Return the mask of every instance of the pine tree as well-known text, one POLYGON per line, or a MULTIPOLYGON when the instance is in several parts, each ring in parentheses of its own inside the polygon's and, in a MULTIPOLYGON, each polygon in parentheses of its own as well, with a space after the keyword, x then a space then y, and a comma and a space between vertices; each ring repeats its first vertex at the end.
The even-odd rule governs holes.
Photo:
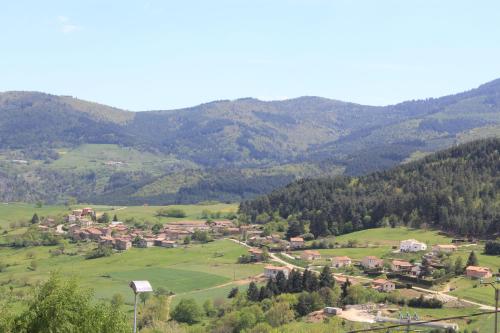
POLYGON ((228 295, 228 298, 233 298, 237 296, 239 292, 239 290, 236 286, 235 288, 232 288, 228 295))
POLYGON ((254 282, 251 282, 249 285, 247 292, 247 299, 250 301, 256 302, 259 301, 259 290, 257 286, 254 282))
POLYGON ((114 222, 118 221, 118 218, 116 214, 114 214, 113 219, 113 221, 116 221, 114 222))
POLYGON ((478 266, 479 264, 479 262, 477 256, 474 251, 471 251, 471 252, 468 258, 466 266, 478 266))
POLYGON ((348 290, 351 285, 351 281, 350 283, 349 278, 346 278, 346 282, 342 284, 341 290, 342 288, 341 298, 344 299, 346 298, 348 294, 348 290))
POLYGON ((277 289, 279 293, 285 293, 287 290, 287 279, 282 271, 281 272, 280 270, 276 276, 276 283, 277 289))
POLYGON ((295 270, 292 270, 289 275, 289 277, 287 283, 287 291, 291 293, 295 293, 303 291, 302 286, 302 275, 299 271, 295 270))
POLYGON ((334 280, 331 271, 330 267, 327 265, 325 265, 320 275, 319 279, 319 283, 320 287, 325 287, 332 288, 334 285, 334 280))
POLYGON ((34 213, 34 214, 31 219, 31 224, 38 224, 39 222, 39 218, 37 214, 38 213, 34 213))

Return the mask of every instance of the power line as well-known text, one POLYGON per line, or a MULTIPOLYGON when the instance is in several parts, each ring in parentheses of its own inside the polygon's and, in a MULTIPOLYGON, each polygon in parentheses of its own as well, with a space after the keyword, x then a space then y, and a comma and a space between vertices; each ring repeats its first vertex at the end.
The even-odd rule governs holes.
POLYGON ((413 323, 404 323, 400 324, 381 327, 376 327, 367 329, 363 329, 355 330, 347 332, 347 333, 351 333, 370 332, 390 329, 393 328, 412 326, 417 326, 428 323, 438 322, 446 320, 461 319, 478 316, 490 314, 493 314, 497 311, 490 311, 488 312, 484 312, 467 315, 448 317, 436 319, 425 321, 420 321, 413 323))

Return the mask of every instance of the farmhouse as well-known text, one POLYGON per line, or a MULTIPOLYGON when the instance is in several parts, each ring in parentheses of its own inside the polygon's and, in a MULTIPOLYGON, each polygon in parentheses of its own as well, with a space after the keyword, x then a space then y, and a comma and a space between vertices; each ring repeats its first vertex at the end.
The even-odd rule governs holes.
POLYGON ((362 259, 361 264, 361 266, 366 269, 369 269, 382 268, 384 263, 383 260, 378 258, 374 256, 366 256, 362 259))
POLYGON ((373 288, 379 291, 386 292, 390 292, 395 290, 395 283, 391 281, 384 279, 377 279, 372 281, 372 288, 373 288))
POLYGON ((290 247, 293 249, 297 248, 301 248, 304 247, 304 242, 303 238, 299 237, 294 237, 290 238, 290 247))
POLYGON ((435 254, 444 253, 451 253, 457 250, 457 246, 455 245, 450 244, 446 244, 444 245, 437 245, 433 246, 432 250, 435 254))
POLYGON ((161 246, 164 247, 169 248, 173 248, 177 247, 177 243, 174 241, 167 240, 163 240, 161 243, 161 246))
POLYGON ((115 239, 113 237, 107 236, 100 236, 99 243, 106 246, 113 246, 115 242, 115 239))
POLYGON ((142 238, 138 241, 137 246, 141 248, 146 248, 153 247, 155 244, 155 239, 153 238, 142 238))
POLYGON ((132 246, 131 240, 123 238, 118 238, 116 239, 115 240, 115 248, 118 250, 127 250, 131 248, 132 246))
POLYGON ((424 251, 427 249, 427 245, 414 239, 407 239, 409 240, 404 240, 400 242, 400 251, 403 252, 413 252, 424 251))
POLYGON ((290 268, 286 267, 282 267, 270 265, 269 265, 264 268, 264 275, 265 277, 275 279, 277 275, 279 272, 283 272, 284 276, 287 278, 288 278, 290 270, 290 268))
POLYGON ((263 258, 263 251, 259 249, 255 248, 252 248, 248 250, 250 256, 252 261, 261 261, 263 258))
POLYGON ((351 259, 349 257, 345 256, 335 256, 337 257, 332 257, 332 267, 339 268, 347 266, 350 266, 352 263, 351 259))
POLYGON ((466 269, 466 276, 472 278, 484 278, 484 279, 492 277, 492 273, 491 269, 487 267, 473 266, 468 266, 466 269))
POLYGON ((321 259, 321 255, 319 251, 313 250, 304 250, 301 255, 301 259, 306 260, 314 260, 321 259))
POLYGON ((395 272, 401 272, 405 273, 410 272, 413 266, 410 262, 402 260, 393 260, 391 264, 391 270, 395 272))

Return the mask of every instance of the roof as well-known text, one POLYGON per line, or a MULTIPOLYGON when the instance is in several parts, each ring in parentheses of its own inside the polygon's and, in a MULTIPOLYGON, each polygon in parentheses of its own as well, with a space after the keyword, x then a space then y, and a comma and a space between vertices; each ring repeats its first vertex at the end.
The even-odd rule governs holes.
POLYGON ((349 257, 345 256, 336 256, 331 258, 333 259, 331 260, 344 261, 351 261, 351 259, 349 257))
POLYGON ((483 272, 490 272, 491 270, 491 269, 487 267, 475 266, 469 266, 465 269, 468 271, 483 272))
POLYGON ((254 248, 252 248, 248 250, 248 252, 253 253, 262 254, 263 252, 262 250, 254 248))
POLYGON ((320 256, 321 255, 319 251, 315 250, 307 250, 303 251, 304 254, 308 254, 320 256))
POLYGON ((392 263, 393 265, 398 266, 405 266, 410 267, 408 266, 413 266, 410 262, 402 260, 393 260, 392 263))
POLYGON ((91 234, 100 235, 101 235, 101 231, 95 228, 90 228, 86 229, 87 232, 91 234))
POLYGON ((385 279, 379 278, 380 279, 376 279, 372 281, 375 284, 384 284, 388 282, 392 282, 390 281, 385 279))
POLYGON ((304 240, 303 238, 299 237, 294 237, 290 238, 290 241, 293 242, 303 242, 304 240))
POLYGON ((265 266, 265 269, 268 270, 277 270, 286 271, 284 270, 289 271, 290 269, 291 268, 284 266, 278 266, 269 265, 265 266))
POLYGON ((373 256, 365 256, 364 259, 375 260, 382 260, 378 258, 379 257, 373 256))

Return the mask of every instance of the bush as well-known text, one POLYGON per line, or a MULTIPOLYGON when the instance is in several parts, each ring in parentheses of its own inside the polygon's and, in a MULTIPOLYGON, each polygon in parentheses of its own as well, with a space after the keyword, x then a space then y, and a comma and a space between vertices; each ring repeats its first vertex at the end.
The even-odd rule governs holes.
POLYGON ((178 322, 190 324, 190 325, 199 322, 201 319, 202 313, 200 308, 196 302, 192 299, 181 299, 177 306, 173 310, 171 314, 172 319, 178 322))
POLYGON ((107 257, 112 255, 112 248, 109 246, 107 246, 99 244, 97 248, 94 249, 87 254, 85 258, 88 259, 94 259, 103 257, 107 257))
POLYGON ((177 208, 162 208, 157 211, 157 215, 159 216, 170 217, 179 218, 183 218, 187 216, 185 212, 181 209, 177 208))
POLYGON ((442 308, 443 306, 443 302, 435 298, 424 298, 422 294, 419 298, 415 298, 411 299, 408 301, 408 305, 412 307, 429 308, 442 308))

